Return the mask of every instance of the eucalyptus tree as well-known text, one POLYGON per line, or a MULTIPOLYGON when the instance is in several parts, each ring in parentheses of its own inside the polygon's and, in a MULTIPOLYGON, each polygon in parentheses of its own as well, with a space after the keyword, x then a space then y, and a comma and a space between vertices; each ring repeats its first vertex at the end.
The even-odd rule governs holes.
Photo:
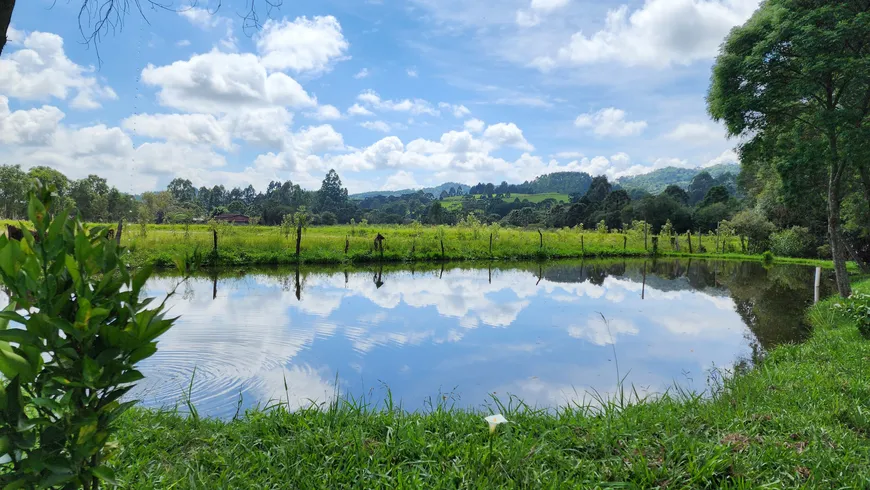
MULTIPOLYGON (((845 265, 845 248, 841 233, 841 204, 846 186, 864 163, 855 159, 865 153, 870 113, 870 4, 865 0, 826 1, 820 0, 766 0, 745 24, 734 29, 725 40, 715 64, 707 100, 709 112, 715 120, 724 122, 729 135, 744 138, 743 148, 765 147, 764 157, 784 157, 800 168, 822 169, 826 178, 828 236, 833 254, 838 291, 843 296, 850 296, 851 292, 845 265), (808 151, 798 151, 781 144, 782 140, 799 141, 808 151)), ((799 176, 800 172, 781 172, 784 183, 799 176)))

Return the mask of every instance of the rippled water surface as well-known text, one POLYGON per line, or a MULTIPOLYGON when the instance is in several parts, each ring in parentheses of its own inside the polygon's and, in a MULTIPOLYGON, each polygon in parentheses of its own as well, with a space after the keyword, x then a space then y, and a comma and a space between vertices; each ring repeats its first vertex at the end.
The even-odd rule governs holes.
MULTIPOLYGON (((459 406, 480 406, 494 393, 500 397, 516 395, 530 405, 553 406, 590 399, 589 392, 612 393, 617 381, 614 347, 621 375, 641 392, 660 392, 676 384, 701 393, 713 367, 728 369, 781 342, 801 341, 808 333, 803 323, 803 309, 814 301, 814 267, 777 266, 767 269, 756 263, 658 260, 648 261, 527 264, 482 268, 428 266, 414 270, 391 267, 362 269, 264 269, 196 277, 179 286, 170 302, 173 314, 181 316, 176 326, 160 338, 158 352, 141 366, 146 377, 134 392, 147 406, 175 406, 192 384, 191 399, 201 415, 228 417, 242 409, 281 399, 295 407, 331 400, 338 392, 381 400, 388 385, 394 398, 411 410, 423 407, 427 400, 448 392, 459 406)), ((157 276, 148 283, 149 294, 161 296, 178 284, 178 278, 157 276)), ((822 271, 820 295, 830 294, 829 272, 822 271)))

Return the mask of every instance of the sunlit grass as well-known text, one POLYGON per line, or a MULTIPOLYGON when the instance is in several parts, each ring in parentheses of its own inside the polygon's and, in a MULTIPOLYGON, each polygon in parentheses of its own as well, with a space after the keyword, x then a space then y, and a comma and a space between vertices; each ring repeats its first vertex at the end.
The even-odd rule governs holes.
MULTIPOLYGON (((338 397, 332 404, 291 412, 281 409, 252 411, 233 421, 189 418, 170 411, 135 410, 124 417, 119 449, 112 461, 125 488, 707 488, 867 488, 870 483, 870 377, 866 376, 870 347, 849 321, 837 314, 828 299, 808 312, 816 331, 806 344, 779 346, 754 370, 718 379, 707 396, 676 391, 643 400, 627 386, 621 396, 590 398, 590 402, 553 411, 531 407, 514 398, 474 409, 458 409, 451 396, 437 396, 426 411, 404 412, 389 397, 381 401, 338 397), (497 413, 509 420, 493 438, 485 416, 497 413)), ((856 291, 870 291, 870 280, 855 285, 856 291)))

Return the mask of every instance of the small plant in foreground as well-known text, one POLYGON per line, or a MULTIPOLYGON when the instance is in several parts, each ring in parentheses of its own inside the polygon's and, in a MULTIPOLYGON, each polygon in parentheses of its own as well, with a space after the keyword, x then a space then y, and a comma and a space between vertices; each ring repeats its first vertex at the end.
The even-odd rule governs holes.
POLYGON ((10 304, 0 315, 0 455, 0 485, 4 488, 98 488, 101 480, 112 482, 114 472, 105 464, 118 417, 136 401, 119 401, 143 376, 134 365, 156 352, 156 338, 173 326, 174 318, 165 318, 164 303, 148 309, 151 299, 140 299, 140 293, 151 271, 148 267, 131 275, 122 259, 123 249, 107 237, 105 227, 85 228, 79 219, 70 219, 71 209, 56 210, 53 192, 38 185, 29 202, 28 215, 36 234, 25 233, 21 241, 0 236, 0 281, 9 293, 10 304), (10 321, 21 325, 9 329, 10 321))
POLYGON ((859 331, 865 338, 870 338, 870 294, 864 294, 858 293, 849 298, 835 304, 834 306, 845 314, 847 317, 856 322, 859 331))

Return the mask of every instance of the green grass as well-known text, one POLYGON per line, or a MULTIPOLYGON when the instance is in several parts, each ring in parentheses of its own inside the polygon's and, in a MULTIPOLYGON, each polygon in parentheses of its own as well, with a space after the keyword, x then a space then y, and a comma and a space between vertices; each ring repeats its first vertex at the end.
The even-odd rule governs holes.
MULTIPOLYGON (((565 203, 570 201, 570 196, 567 194, 555 193, 542 193, 540 194, 513 194, 509 197, 503 197, 502 200, 506 202, 512 202, 516 199, 518 199, 522 202, 527 200, 531 203, 539 203, 547 199, 554 199, 559 202, 565 203)), ((441 200, 443 206, 448 209, 451 210, 461 209, 461 202, 465 196, 454 196, 441 200)), ((477 199, 481 198, 480 194, 472 196, 477 199)))
MULTIPOLYGON (((122 418, 118 449, 111 461, 124 488, 718 488, 869 488, 870 479, 870 378, 865 374, 870 358, 870 342, 861 337, 852 322, 840 316, 830 298, 808 312, 815 332, 805 344, 777 347, 757 368, 726 378, 709 398, 674 391, 639 404, 627 386, 623 397, 598 401, 598 408, 574 406, 557 412, 537 410, 512 399, 478 410, 452 409, 450 398, 435 397, 431 410, 408 413, 386 402, 373 406, 365 401, 340 399, 329 406, 290 413, 280 408, 248 413, 233 421, 191 418, 167 411, 132 410, 122 418), (502 412, 509 421, 491 438, 482 416, 502 412)), ((870 292, 870 279, 855 285, 856 291, 870 292)))
MULTIPOLYGON (((196 249, 204 253, 206 265, 261 265, 307 263, 315 264, 381 262, 398 262, 492 260, 532 260, 587 257, 648 256, 652 251, 652 237, 648 237, 645 248, 643 233, 612 233, 580 232, 572 229, 542 230, 543 246, 538 231, 533 229, 502 228, 493 234, 492 252, 489 247, 490 227, 448 227, 385 225, 352 226, 348 225, 311 227, 304 232, 300 258, 296 258, 294 235, 285 238, 277 227, 254 226, 248 227, 228 227, 219 233, 218 254, 212 253, 213 237, 207 226, 149 225, 144 237, 138 225, 131 225, 123 232, 124 244, 131 247, 132 263, 153 263, 163 267, 171 265, 174 257, 192 254, 196 249), (374 251, 373 239, 379 233, 386 237, 384 254, 374 251), (442 254, 440 232, 444 233, 442 254), (346 239, 349 246, 345 254, 346 239)), ((740 243, 735 237, 729 241, 729 254, 698 253, 697 236, 693 236, 693 255, 758 260, 760 256, 739 255, 740 243)), ((681 236, 680 253, 665 239, 660 240, 659 251, 661 255, 689 255, 686 237, 681 236)), ((702 245, 711 253, 715 247, 715 237, 705 236, 702 245)), ((830 266, 830 261, 794 261, 830 266)))

